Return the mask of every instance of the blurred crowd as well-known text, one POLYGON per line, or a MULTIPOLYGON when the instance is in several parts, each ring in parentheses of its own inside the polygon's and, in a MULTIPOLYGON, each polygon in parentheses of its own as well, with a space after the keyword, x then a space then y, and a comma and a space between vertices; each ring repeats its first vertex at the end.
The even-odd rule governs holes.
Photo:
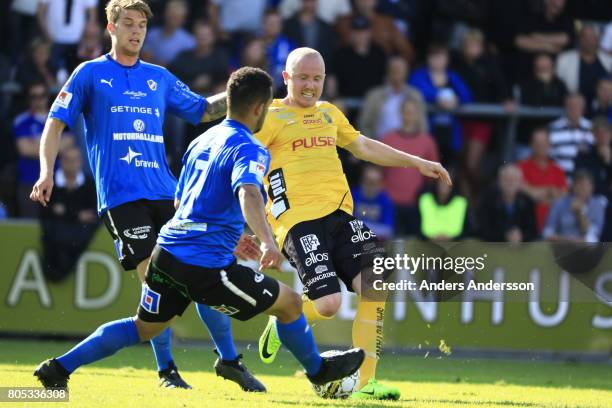
MULTIPOLYGON (((612 236, 612 105, 612 4, 607 0, 149 0, 155 16, 151 22, 141 58, 166 67, 198 93, 208 95, 223 90, 230 71, 244 65, 261 67, 274 75, 276 96, 284 96, 284 86, 281 75, 288 52, 303 45, 318 49, 325 59, 327 75, 324 98, 338 105, 362 133, 406 152, 443 163, 453 173, 453 188, 426 180, 414 169, 381 168, 356 161, 343 152, 339 152, 354 195, 355 215, 367 221, 381 239, 414 236, 426 239, 451 240, 473 237, 489 241, 523 242, 542 239, 582 242, 610 241, 612 236), (512 145, 505 143, 510 118, 517 118, 512 145), (537 114, 556 107, 556 117, 537 114), (476 106, 487 106, 480 114, 468 112, 476 106), (536 114, 520 115, 524 107, 531 107, 536 114)), ((76 65, 108 51, 111 43, 104 29, 104 0, 8 0, 0 4, 0 217, 41 217, 49 244, 76 233, 65 224, 82 225, 80 242, 86 242, 95 223, 95 196, 83 158, 82 129, 68 129, 57 168, 54 202, 43 211, 27 199, 38 174, 39 140, 52 99, 76 65)), ((168 120, 165 129, 169 162, 176 172, 187 143, 207 128, 203 125, 193 127, 179 120, 168 120)))

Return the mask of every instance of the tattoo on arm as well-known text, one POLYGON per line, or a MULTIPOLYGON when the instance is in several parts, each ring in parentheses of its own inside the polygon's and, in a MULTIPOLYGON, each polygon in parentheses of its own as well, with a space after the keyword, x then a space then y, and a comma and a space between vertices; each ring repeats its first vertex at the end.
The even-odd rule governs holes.
POLYGON ((206 109, 202 118, 202 122, 206 122, 213 121, 222 117, 226 115, 227 111, 227 104, 226 91, 207 98, 207 105, 206 109))

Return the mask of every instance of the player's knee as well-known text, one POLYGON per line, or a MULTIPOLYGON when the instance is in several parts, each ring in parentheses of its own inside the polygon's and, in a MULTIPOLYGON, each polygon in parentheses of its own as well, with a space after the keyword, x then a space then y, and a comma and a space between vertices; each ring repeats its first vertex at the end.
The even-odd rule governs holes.
POLYGON ((299 317, 302 312, 302 300, 300 296, 295 291, 289 291, 285 294, 285 298, 283 303, 283 307, 278 310, 277 314, 277 318, 282 322, 290 322, 294 321, 299 317))
POLYGON ((148 341, 155 337, 163 331, 165 327, 163 327, 160 325, 147 323, 137 317, 134 321, 138 334, 140 341, 143 342, 148 341))
POLYGON ((334 316, 340 308, 341 302, 341 293, 335 293, 337 294, 328 295, 321 298, 315 300, 314 303, 315 308, 320 315, 326 318, 330 318, 334 316))

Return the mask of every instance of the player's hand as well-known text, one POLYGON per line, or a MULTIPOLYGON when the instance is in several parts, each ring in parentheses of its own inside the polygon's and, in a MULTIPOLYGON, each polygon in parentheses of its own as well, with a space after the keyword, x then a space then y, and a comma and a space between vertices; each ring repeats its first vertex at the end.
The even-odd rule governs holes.
POLYGON ((447 184, 447 185, 452 186, 452 181, 449 174, 445 168, 439 163, 422 159, 417 166, 420 173, 425 176, 437 179, 439 179, 447 184))
POLYGON ((42 206, 46 207, 50 200, 51 195, 54 184, 53 180, 53 176, 43 176, 45 177, 40 177, 33 187, 32 191, 30 195, 30 199, 36 202, 39 202, 42 206))
POLYGON ((270 268, 275 269, 280 269, 283 259, 283 257, 276 245, 269 245, 265 243, 261 243, 261 249, 262 255, 260 260, 260 264, 259 271, 270 268))
POLYGON ((255 236, 251 236, 247 234, 242 234, 235 249, 234 254, 237 257, 244 260, 258 260, 262 255, 257 241, 255 236))

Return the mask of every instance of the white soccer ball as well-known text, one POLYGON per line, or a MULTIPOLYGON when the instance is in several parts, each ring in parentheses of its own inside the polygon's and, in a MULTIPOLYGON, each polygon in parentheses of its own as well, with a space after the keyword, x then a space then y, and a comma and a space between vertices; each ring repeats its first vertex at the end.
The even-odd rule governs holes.
MULTIPOLYGON (((356 391, 359 384, 360 377, 359 370, 358 370, 351 375, 344 378, 321 385, 312 384, 314 392, 320 397, 327 399, 347 399, 352 393, 356 391)), ((321 354, 322 357, 331 356, 341 353, 339 350, 330 350, 321 354)))

